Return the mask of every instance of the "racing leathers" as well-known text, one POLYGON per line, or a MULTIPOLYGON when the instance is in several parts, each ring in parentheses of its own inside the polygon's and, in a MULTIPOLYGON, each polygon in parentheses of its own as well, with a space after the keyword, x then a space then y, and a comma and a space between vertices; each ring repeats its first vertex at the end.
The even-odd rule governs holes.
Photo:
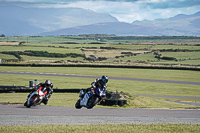
POLYGON ((45 104, 47 104, 48 100, 51 96, 53 92, 53 84, 51 83, 48 87, 45 83, 41 83, 39 84, 38 85, 38 86, 43 88, 46 87, 47 93, 43 99, 42 102, 45 104))
POLYGON ((107 86, 106 83, 104 83, 102 79, 96 79, 95 81, 91 83, 92 88, 95 89, 99 87, 104 91, 106 91, 107 86))
POLYGON ((83 98, 84 96, 87 92, 93 90, 91 89, 96 89, 100 87, 105 93, 106 91, 107 86, 106 83, 104 83, 102 79, 96 79, 95 81, 91 83, 91 87, 84 90, 82 89, 81 93, 83 94, 79 94, 81 95, 79 96, 83 98))

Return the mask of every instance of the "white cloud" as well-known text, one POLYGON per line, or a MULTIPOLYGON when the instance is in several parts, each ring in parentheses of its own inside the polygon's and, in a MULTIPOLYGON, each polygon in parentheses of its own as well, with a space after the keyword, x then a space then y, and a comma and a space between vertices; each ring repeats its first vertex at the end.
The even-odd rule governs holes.
POLYGON ((64 6, 69 7, 76 7, 81 8, 88 9, 101 13, 106 13, 110 14, 115 17, 120 21, 124 22, 128 22, 130 23, 137 20, 141 20, 140 21, 145 19, 150 20, 152 20, 160 18, 167 18, 172 17, 178 14, 192 14, 197 12, 200 8, 200 6, 194 6, 182 8, 153 8, 149 5, 146 3, 156 3, 165 2, 168 0, 140 0, 142 1, 130 2, 121 2, 123 1, 118 2, 106 1, 82 1, 72 2, 64 6))
POLYGON ((75 7, 87 9, 93 10, 93 11, 101 13, 106 13, 111 15, 115 17, 120 21, 127 22, 131 22, 135 20, 136 19, 142 20, 143 19, 140 12, 141 12, 141 7, 142 9, 143 5, 137 3, 127 2, 120 2, 102 1, 98 1, 94 2, 90 1, 80 1, 76 2, 72 2, 65 6, 68 7, 75 7))
MULTIPOLYGON (((128 22, 130 23, 136 20, 142 20, 146 19, 148 20, 152 20, 160 18, 167 18, 172 17, 178 14, 192 14, 198 12, 200 9, 200 4, 199 0, 145 0, 94 0, 3 0, 3 2, 9 1, 8 3, 14 2, 16 4, 15 5, 27 7, 51 8, 65 8, 74 7, 88 9, 92 10, 99 13, 106 13, 111 15, 115 17, 120 21, 124 22, 128 22)), ((0 3, 1 5, 1 0, 0 3)))

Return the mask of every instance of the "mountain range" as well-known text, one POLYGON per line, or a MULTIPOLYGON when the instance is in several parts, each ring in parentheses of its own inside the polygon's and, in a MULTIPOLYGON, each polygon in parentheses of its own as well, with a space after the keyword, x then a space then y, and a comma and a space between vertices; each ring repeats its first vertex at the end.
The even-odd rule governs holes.
POLYGON ((167 35, 171 36, 176 35, 184 36, 191 35, 200 35, 200 12, 198 12, 196 13, 191 15, 179 14, 173 17, 166 19, 158 19, 151 21, 146 20, 142 21, 136 21, 132 23, 133 25, 142 26, 147 26, 161 28, 157 33, 160 33, 162 35, 167 35))
POLYGON ((0 34, 5 34, 6 36, 23 35, 36 35, 43 32, 66 28, 77 26, 92 24, 96 23, 111 22, 118 22, 118 20, 110 15, 109 14, 97 13, 91 10, 89 10, 78 8, 26 8, 14 6, 0 6, 0 19, 1 17, 0 26, 0 34))
POLYGON ((71 35, 92 34, 103 34, 128 35, 132 35, 139 36, 137 35, 154 36, 196 36, 200 35, 200 12, 191 15, 179 14, 173 17, 165 19, 147 20, 139 21, 135 21, 132 23, 119 22, 116 18, 108 14, 99 13, 89 10, 78 8, 27 8, 12 6, 0 6, 0 19, 1 17, 0 26, 0 34, 3 34, 7 36, 23 35, 30 36, 36 35, 45 36, 71 35))

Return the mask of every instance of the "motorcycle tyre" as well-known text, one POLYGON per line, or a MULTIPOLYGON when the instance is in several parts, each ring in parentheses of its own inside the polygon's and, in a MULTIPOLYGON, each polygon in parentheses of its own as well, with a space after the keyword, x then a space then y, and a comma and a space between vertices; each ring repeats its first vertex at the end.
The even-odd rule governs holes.
POLYGON ((29 102, 31 103, 28 105, 26 103, 26 107, 29 108, 34 105, 33 101, 38 101, 38 98, 39 97, 34 97, 37 98, 37 100, 33 99, 35 100, 29 102))
POLYGON ((25 106, 28 108, 32 107, 31 106, 31 104, 25 106))
POLYGON ((82 107, 80 104, 80 99, 76 102, 75 107, 77 109, 81 109, 82 107))
POLYGON ((25 107, 27 104, 27 100, 24 104, 25 107))
POLYGON ((95 96, 93 96, 89 98, 88 101, 87 105, 87 109, 91 109, 99 102, 100 98, 95 96), (91 100, 93 101, 90 101, 91 100), (91 102, 93 103, 90 103, 91 102))

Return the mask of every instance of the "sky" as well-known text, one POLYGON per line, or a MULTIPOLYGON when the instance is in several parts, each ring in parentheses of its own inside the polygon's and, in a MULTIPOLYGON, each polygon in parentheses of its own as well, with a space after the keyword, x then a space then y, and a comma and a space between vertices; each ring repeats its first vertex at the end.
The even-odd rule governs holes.
POLYGON ((132 23, 132 22, 137 20, 139 21, 146 20, 163 19, 173 17, 178 14, 184 14, 188 15, 193 14, 199 11, 200 11, 200 0, 0 0, 0 5, 11 5, 23 7, 28 8, 34 7, 35 8, 67 8, 71 7, 87 9, 92 10, 98 13, 104 13, 109 14, 118 19, 118 21, 123 22, 132 23))

